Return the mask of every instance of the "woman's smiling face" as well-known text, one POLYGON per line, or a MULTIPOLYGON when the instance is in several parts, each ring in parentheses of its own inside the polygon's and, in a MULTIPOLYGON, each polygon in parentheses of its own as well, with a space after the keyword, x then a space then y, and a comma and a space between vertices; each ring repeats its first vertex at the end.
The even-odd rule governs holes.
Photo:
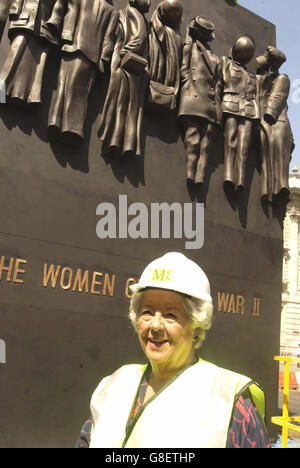
POLYGON ((194 355, 193 341, 195 330, 193 329, 191 321, 184 309, 183 302, 183 298, 180 294, 168 290, 158 289, 149 289, 144 292, 138 314, 138 335, 143 350, 152 365, 163 367, 168 372, 174 370, 178 370, 187 364, 193 361, 194 355))

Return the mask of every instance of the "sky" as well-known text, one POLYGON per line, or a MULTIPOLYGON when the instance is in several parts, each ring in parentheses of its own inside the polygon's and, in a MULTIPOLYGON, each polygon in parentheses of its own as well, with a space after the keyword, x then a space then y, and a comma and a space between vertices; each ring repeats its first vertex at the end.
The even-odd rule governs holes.
POLYGON ((238 4, 244 7, 274 24, 276 27, 277 43, 277 47, 285 53, 287 60, 280 70, 281 73, 285 73, 289 76, 291 83, 291 89, 288 102, 289 108, 289 116, 295 141, 296 147, 293 153, 290 168, 290 173, 295 164, 300 172, 300 0, 238 0, 238 4))

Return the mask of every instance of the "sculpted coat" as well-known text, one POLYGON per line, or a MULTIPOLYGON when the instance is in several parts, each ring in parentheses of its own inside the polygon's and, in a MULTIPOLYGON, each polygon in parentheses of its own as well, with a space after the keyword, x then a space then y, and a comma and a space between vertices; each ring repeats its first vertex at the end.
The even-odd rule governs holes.
POLYGON ((180 86, 180 72, 182 53, 182 42, 179 27, 183 10, 179 1, 173 4, 167 0, 164 0, 153 13, 150 24, 149 54, 150 60, 149 66, 150 68, 150 85, 148 102, 150 106, 158 111, 166 109, 171 110, 175 110, 180 86), (171 22, 170 14, 175 16, 175 21, 171 22))
POLYGON ((49 127, 56 132, 56 136, 70 138, 71 134, 84 138, 84 126, 87 108, 87 101, 90 93, 100 72, 108 70, 114 46, 115 32, 118 21, 118 12, 105 0, 69 0, 67 13, 64 20, 62 32, 62 58, 58 78, 58 87, 57 92, 53 99, 49 116, 49 127))
POLYGON ((273 196, 281 195, 286 202, 289 200, 289 166, 294 145, 293 137, 291 128, 287 113, 288 110, 287 101, 290 89, 290 80, 288 76, 274 72, 269 72, 259 78, 259 82, 261 109, 262 114, 260 135, 261 141, 261 196, 267 196, 270 201, 273 196))
POLYGON ((219 71, 219 75, 221 79, 222 93, 222 109, 223 113, 228 113, 234 115, 251 119, 259 119, 259 107, 257 95, 257 85, 256 76, 248 71, 247 69, 237 62, 228 57, 222 57, 220 60, 219 71))
POLYGON ((215 88, 217 80, 217 66, 219 62, 218 57, 209 50, 199 41, 189 41, 185 43, 183 51, 183 57, 181 71, 181 96, 178 116, 189 115, 200 117, 208 120, 213 123, 220 123, 221 117, 220 110, 216 104, 215 88))
POLYGON ((244 35, 236 40, 232 49, 229 57, 221 57, 218 69, 218 81, 216 89, 217 94, 220 101, 223 114, 224 138, 224 184, 238 190, 244 189, 245 183, 245 174, 246 162, 252 141, 254 124, 260 118, 258 99, 256 76, 249 72, 246 68, 247 63, 251 61, 255 51, 255 44, 253 39, 249 35, 244 35))
POLYGON ((116 42, 111 63, 111 74, 109 87, 101 117, 99 132, 99 139, 104 142, 103 149, 106 153, 117 152, 122 154, 129 153, 141 154, 140 139, 140 134, 144 105, 147 79, 147 75, 145 71, 139 74, 124 68, 120 65, 127 52, 133 53, 142 58, 146 59, 148 55, 148 29, 145 17, 136 7, 129 6, 120 11, 119 23, 116 42))
POLYGON ((61 37, 63 42, 62 51, 70 53, 79 51, 88 59, 97 66, 99 70, 104 71, 102 62, 106 63, 110 62, 114 46, 115 32, 118 21, 118 13, 108 1, 104 0, 68 0, 68 11, 65 17, 61 37))
POLYGON ((0 78, 6 83, 6 95, 10 98, 16 98, 27 103, 40 103, 42 100, 42 85, 45 65, 49 54, 51 46, 57 46, 59 43, 63 19, 66 9, 67 0, 13 0, 11 6, 9 14, 10 21, 10 25, 8 33, 11 43, 10 49, 2 70, 1 69, 0 78))
POLYGON ((183 134, 183 139, 185 144, 186 160, 186 173, 187 179, 196 183, 201 183, 204 181, 205 173, 210 151, 216 131, 217 125, 220 125, 222 116, 219 102, 216 98, 215 89, 217 81, 217 67, 220 59, 213 53, 207 41, 214 39, 214 24, 203 18, 199 17, 190 21, 187 37, 183 50, 183 55, 181 71, 181 91, 178 115, 183 134))
POLYGON ((33 35, 44 38, 51 43, 58 44, 62 27, 63 20, 66 8, 67 0, 13 0, 11 6, 9 14, 10 22, 9 32, 8 33, 10 38, 12 38, 23 30, 30 31, 33 35))

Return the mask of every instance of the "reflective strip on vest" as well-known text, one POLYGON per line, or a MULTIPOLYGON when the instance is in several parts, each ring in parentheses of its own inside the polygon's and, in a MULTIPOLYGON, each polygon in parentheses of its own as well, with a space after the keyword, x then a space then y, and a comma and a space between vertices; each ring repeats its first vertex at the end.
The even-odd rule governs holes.
POLYGON ((235 397, 239 392, 248 387, 255 398, 255 403, 263 418, 264 415, 264 395, 257 385, 247 377, 218 367, 201 359, 194 365, 190 366, 153 398, 146 403, 130 434, 126 434, 126 424, 146 366, 142 366, 134 364, 121 367, 113 375, 102 380, 92 396, 91 403, 91 410, 94 424, 92 430, 90 447, 118 448, 123 446, 131 448, 164 448, 201 448, 210 447, 220 448, 226 446, 227 435, 231 418, 235 397))

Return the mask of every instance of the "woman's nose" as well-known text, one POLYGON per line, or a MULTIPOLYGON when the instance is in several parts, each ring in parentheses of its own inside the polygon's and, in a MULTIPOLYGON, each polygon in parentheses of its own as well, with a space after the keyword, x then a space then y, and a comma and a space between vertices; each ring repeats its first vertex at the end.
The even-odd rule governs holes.
POLYGON ((151 321, 151 327, 154 331, 158 331, 162 329, 163 327, 163 320, 161 314, 158 312, 154 314, 151 321))

